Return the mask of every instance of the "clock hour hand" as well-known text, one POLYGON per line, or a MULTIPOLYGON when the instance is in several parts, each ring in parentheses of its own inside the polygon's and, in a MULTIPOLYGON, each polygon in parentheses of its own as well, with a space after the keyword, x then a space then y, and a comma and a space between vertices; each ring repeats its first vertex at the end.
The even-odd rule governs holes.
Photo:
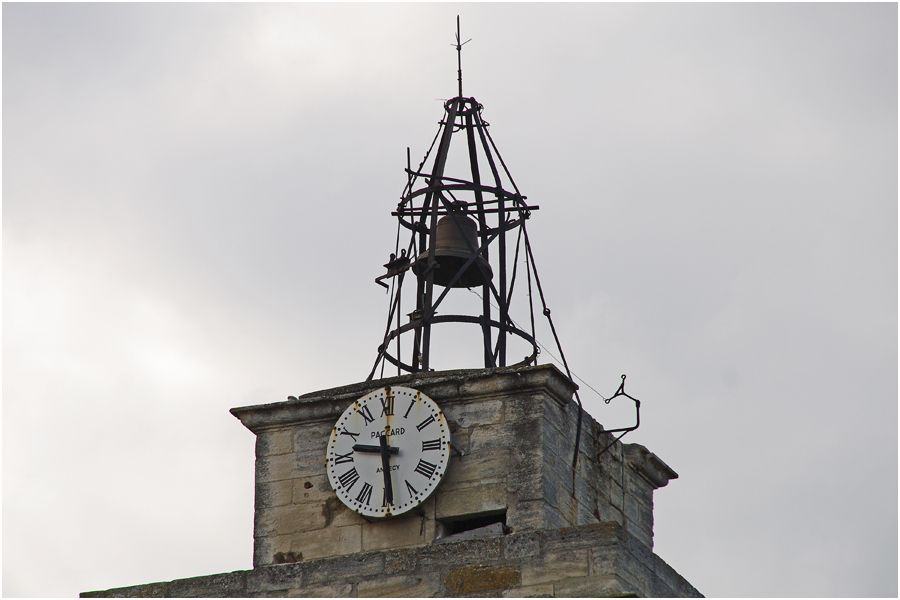
POLYGON ((379 438, 380 446, 380 451, 384 481, 384 497, 386 504, 393 505, 393 495, 390 474, 390 467, 389 460, 390 450, 394 450, 396 455, 397 448, 389 448, 387 444, 386 436, 382 436, 379 438))
POLYGON ((399 448, 387 446, 387 443, 384 436, 380 436, 380 441, 381 445, 356 444, 351 448, 355 451, 377 453, 382 453, 382 446, 386 449, 387 454, 399 454, 399 448))

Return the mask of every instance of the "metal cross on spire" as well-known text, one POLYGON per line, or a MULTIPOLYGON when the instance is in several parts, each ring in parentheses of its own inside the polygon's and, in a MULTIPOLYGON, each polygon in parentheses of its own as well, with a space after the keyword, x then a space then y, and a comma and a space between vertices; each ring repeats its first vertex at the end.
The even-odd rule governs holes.
POLYGON ((455 46, 458 54, 458 97, 462 97, 462 79, 461 54, 462 46, 472 40, 470 38, 464 42, 461 42, 460 29, 460 18, 457 14, 457 21, 456 42, 455 46))

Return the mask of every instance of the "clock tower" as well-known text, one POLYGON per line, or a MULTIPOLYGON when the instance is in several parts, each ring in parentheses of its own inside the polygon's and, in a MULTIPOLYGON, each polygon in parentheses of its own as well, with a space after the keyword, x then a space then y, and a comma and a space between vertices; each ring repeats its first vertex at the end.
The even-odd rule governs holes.
MULTIPOLYGON (((416 168, 407 160, 402 198, 392 213, 397 222, 397 242, 376 282, 389 290, 387 324, 368 375, 353 384, 289 397, 286 401, 235 408, 230 412, 256 436, 253 569, 81 594, 87 596, 618 596, 697 597, 701 594, 653 551, 653 493, 678 475, 644 445, 623 443, 622 437, 639 426, 640 401, 625 392, 625 375, 615 393, 603 400, 634 404, 634 425, 605 428, 584 410, 542 287, 526 225, 538 208, 519 191, 492 137, 480 102, 463 94, 461 63, 456 96, 446 101, 434 143, 416 168), (480 334, 469 365, 441 365, 434 359, 432 332, 437 327, 449 332, 467 328, 480 334), (479 298, 474 312, 450 310, 449 297, 472 293, 479 298), (449 172, 447 159, 453 149, 463 157, 463 172, 449 172), (557 359, 558 366, 538 362, 541 351, 557 359), (548 335, 539 336, 537 324, 542 323, 548 335)), ((463 47, 457 29, 456 52, 463 47)))

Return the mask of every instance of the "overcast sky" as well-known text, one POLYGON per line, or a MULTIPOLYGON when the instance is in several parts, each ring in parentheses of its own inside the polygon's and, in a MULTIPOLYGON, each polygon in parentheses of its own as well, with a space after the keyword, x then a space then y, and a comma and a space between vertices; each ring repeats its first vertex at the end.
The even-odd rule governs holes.
MULTIPOLYGON (((541 208, 528 224, 538 266, 572 370, 607 395, 627 372, 629 392, 642 400, 642 427, 625 439, 648 446, 682 476, 656 493, 656 552, 705 594, 721 596, 897 596, 897 8, 896 4, 499 5, 3 5, 3 594, 72 596, 81 591, 251 568, 254 438, 227 410, 365 379, 384 328, 386 297, 374 281, 393 246, 407 145, 417 162, 433 137, 445 98, 455 95, 454 17, 463 16, 465 92, 481 100, 494 137, 522 193, 541 208)), ((618 427, 631 418, 584 389, 585 406, 600 423, 618 427)), ((478 366, 449 361, 437 368, 478 366)))

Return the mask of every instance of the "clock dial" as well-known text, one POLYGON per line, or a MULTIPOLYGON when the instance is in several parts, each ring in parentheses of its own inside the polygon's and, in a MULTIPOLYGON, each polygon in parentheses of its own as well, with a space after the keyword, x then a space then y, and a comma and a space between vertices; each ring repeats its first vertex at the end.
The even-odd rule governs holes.
POLYGON ((424 502, 438 485, 446 470, 450 452, 450 435, 445 417, 434 401, 415 389, 397 386, 378 389, 360 398, 344 411, 332 430, 326 453, 327 473, 331 484, 341 502, 365 517, 382 518, 403 514, 424 502))

